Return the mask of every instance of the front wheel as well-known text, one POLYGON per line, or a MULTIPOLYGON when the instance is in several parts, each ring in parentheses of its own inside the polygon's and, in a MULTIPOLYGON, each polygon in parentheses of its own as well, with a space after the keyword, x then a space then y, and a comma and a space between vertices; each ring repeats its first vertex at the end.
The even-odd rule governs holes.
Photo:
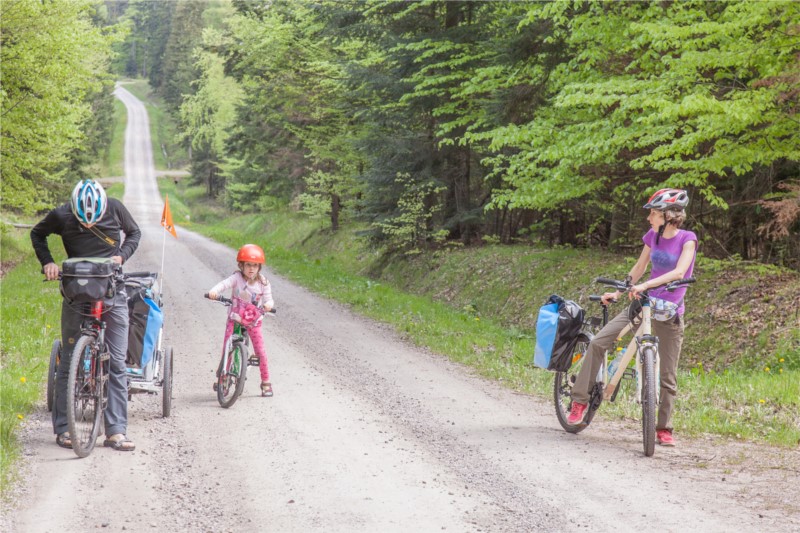
POLYGON ((170 416, 171 412, 171 405, 173 378, 173 351, 171 346, 165 351, 162 366, 162 416, 165 418, 170 416))
POLYGON ((573 363, 567 372, 556 372, 554 379, 554 387, 553 391, 556 414, 560 424, 564 430, 570 433, 578 433, 587 427, 594 415, 596 410, 589 409, 584 418, 585 423, 571 425, 567 421, 572 405, 572 389, 579 373, 586 359, 585 355, 589 344, 585 342, 579 342, 576 346, 573 355, 573 363))
POLYGON ((218 401, 223 408, 229 408, 234 404, 243 391, 246 377, 247 363, 247 349, 242 342, 233 342, 223 359, 220 369, 217 386, 217 395, 218 401))
POLYGON ((82 336, 75 345, 70 364, 67 391, 67 416, 73 451, 80 457, 87 457, 93 449, 100 429, 100 422, 102 418, 102 405, 103 377, 102 366, 99 362, 99 353, 100 347, 93 336, 82 336))
POLYGON ((60 361, 61 340, 56 338, 53 342, 50 354, 47 385, 46 402, 48 412, 52 411, 55 399, 56 382, 58 365, 60 361))
POLYGON ((653 456, 655 447, 657 399, 656 388, 657 387, 655 362, 656 360, 656 353, 654 347, 647 347, 643 349, 642 358, 642 425, 644 454, 648 457, 653 456))

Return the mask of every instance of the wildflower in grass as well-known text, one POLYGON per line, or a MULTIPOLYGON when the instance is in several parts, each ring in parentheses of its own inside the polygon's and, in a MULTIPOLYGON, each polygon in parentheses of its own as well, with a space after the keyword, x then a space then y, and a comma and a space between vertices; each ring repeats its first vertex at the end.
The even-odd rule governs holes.
POLYGON ((23 376, 19 378, 21 383, 26 383, 26 378, 27 377, 23 376))
POLYGON ((779 373, 783 373, 783 368, 780 368, 779 371, 779 373))
POLYGON ((25 417, 21 414, 17 414, 17 418, 21 420, 25 417))
POLYGON ((780 358, 779 361, 781 363, 785 362, 784 361, 784 358, 780 358))
POLYGON ((765 373, 766 372, 770 372, 770 366, 769 368, 768 366, 764 368, 765 373))
POLYGON ((479 317, 474 317, 476 318, 473 320, 478 321, 481 319, 479 317))
POLYGON ((763 399, 759 399, 759 403, 764 404, 765 402, 765 400, 763 399))

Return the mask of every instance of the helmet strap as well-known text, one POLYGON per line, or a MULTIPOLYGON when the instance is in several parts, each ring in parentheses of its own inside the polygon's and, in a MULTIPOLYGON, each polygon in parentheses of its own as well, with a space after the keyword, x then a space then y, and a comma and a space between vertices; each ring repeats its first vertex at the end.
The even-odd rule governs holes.
POLYGON ((665 223, 660 226, 658 231, 656 240, 656 244, 659 244, 661 236, 663 235, 665 229, 667 224, 665 223))

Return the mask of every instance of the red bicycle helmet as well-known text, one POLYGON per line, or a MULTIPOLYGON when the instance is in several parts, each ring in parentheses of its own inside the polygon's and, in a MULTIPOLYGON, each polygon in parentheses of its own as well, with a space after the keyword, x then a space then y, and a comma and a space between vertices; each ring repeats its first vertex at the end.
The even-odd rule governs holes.
POLYGON ((239 262, 247 262, 261 264, 265 264, 265 255, 263 249, 257 245, 253 244, 244 244, 238 251, 236 260, 239 262))
POLYGON ((653 194, 647 203, 642 207, 645 209, 656 209, 660 210, 675 209, 683 209, 689 204, 689 197, 687 191, 679 189, 674 189, 669 188, 662 189, 653 194))

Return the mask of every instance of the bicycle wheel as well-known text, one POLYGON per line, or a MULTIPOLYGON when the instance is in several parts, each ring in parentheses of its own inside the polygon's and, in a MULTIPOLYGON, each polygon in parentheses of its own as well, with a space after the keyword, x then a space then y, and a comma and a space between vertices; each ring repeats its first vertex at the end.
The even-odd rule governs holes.
POLYGON ((645 456, 649 457, 653 455, 655 446, 657 399, 656 389, 657 385, 656 379, 655 358, 656 360, 654 347, 644 347, 642 357, 642 418, 643 442, 645 456))
POLYGON ((162 365, 162 416, 165 418, 170 416, 171 412, 171 402, 173 378, 173 351, 171 346, 164 353, 162 365))
POLYGON ((233 342, 230 349, 224 357, 218 379, 217 392, 218 401, 223 408, 229 408, 234 404, 243 391, 247 365, 247 350, 243 343, 239 342, 233 342))
POLYGON ((596 410, 590 410, 585 416, 586 423, 573 425, 568 424, 567 419, 572 406, 572 400, 571 393, 578 374, 585 360, 584 356, 588 347, 588 343, 584 342, 579 342, 575 347, 572 366, 565 372, 556 372, 554 379, 554 387, 553 391, 556 414, 560 424, 564 430, 570 433, 578 433, 587 427, 593 417, 596 410))
POLYGON ((94 448, 96 439, 99 433, 102 414, 102 391, 103 387, 102 368, 98 360, 97 353, 100 348, 93 336, 82 336, 76 344, 72 356, 68 378, 67 395, 67 416, 73 451, 80 457, 87 457, 94 448))
POLYGON ((47 385, 46 402, 48 412, 52 411, 55 399, 55 394, 58 364, 60 360, 61 340, 56 338, 53 342, 50 354, 47 385))

